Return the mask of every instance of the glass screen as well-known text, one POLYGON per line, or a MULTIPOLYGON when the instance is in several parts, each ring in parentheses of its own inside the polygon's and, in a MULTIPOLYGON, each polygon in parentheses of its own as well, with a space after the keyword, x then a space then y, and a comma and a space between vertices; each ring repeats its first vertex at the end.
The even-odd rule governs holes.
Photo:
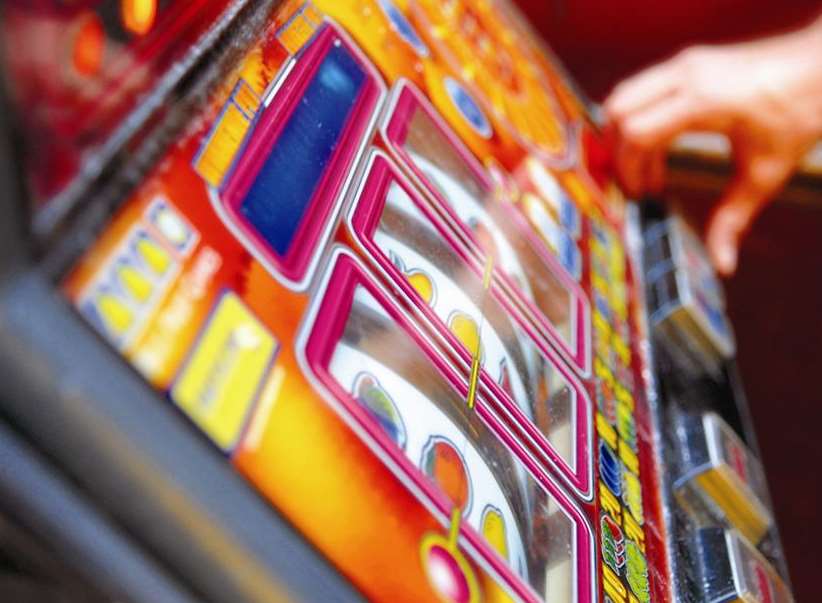
POLYGON ((248 222, 279 255, 286 254, 303 219, 305 212, 342 137, 343 132, 366 79, 366 74, 344 47, 337 45, 330 49, 296 107, 242 202, 240 210, 248 222))
POLYGON ((496 263, 517 285, 525 297, 535 304, 550 321, 566 344, 573 350, 575 344, 574 301, 571 294, 535 251, 522 232, 518 229, 487 185, 481 180, 433 120, 417 106, 410 119, 404 148, 416 166, 425 176, 430 184, 449 205, 459 219, 471 229, 485 250, 493 255, 496 263))
POLYGON ((514 570, 549 602, 573 601, 573 581, 576 552, 573 523, 554 500, 530 478, 524 469, 476 415, 467 409, 465 401, 406 332, 397 325, 375 297, 362 284, 354 287, 353 302, 342 333, 331 354, 328 371, 337 381, 446 498, 461 510, 463 517, 514 570))
POLYGON ((473 355, 478 352, 484 369, 546 437, 557 452, 571 468, 575 467, 576 451, 574 437, 575 393, 564 378, 544 356, 524 331, 512 321, 493 295, 484 291, 480 277, 468 267, 447 241, 439 234, 399 184, 392 183, 388 191, 385 207, 373 240, 459 342, 473 355))

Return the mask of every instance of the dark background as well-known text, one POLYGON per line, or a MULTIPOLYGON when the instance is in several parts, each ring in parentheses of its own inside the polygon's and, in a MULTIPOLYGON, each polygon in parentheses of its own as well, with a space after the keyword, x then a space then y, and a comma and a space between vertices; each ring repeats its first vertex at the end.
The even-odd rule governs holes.
MULTIPOLYGON (((822 556, 822 525, 817 511, 822 507, 822 470, 822 351, 822 189, 810 202, 777 201, 764 212, 743 244, 739 272, 726 283, 731 318, 736 329, 740 370, 752 410, 797 601, 811 601, 819 599, 817 583, 822 556)), ((822 11, 821 1, 725 0, 623 0, 619 2, 596 0, 517 0, 586 93, 595 100, 602 99, 619 79, 690 44, 733 41, 785 30, 800 25, 822 11)), ((703 221, 714 197, 696 194, 687 198, 687 210, 697 222, 703 221)))

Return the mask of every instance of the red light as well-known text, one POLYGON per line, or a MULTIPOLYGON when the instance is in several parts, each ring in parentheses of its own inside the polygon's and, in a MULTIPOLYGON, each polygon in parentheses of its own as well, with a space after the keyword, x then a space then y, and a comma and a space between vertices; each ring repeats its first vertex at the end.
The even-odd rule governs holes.
POLYGON ((122 0, 121 5, 121 15, 122 23, 125 29, 137 35, 145 35, 150 31, 154 24, 157 13, 157 0, 122 0))
POLYGON ((104 27, 99 16, 95 13, 90 12, 81 17, 82 21, 75 36, 72 51, 72 63, 78 74, 85 76, 93 76, 99 72, 102 66, 106 40, 104 27))

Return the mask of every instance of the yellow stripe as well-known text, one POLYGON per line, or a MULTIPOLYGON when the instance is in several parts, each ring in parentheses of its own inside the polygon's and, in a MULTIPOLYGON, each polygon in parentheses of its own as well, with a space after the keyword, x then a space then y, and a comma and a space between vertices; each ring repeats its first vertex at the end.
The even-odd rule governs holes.
POLYGON ((309 1, 302 7, 291 18, 277 33, 278 40, 286 49, 291 55, 296 54, 306 43, 313 35, 322 21, 322 16, 313 6, 309 1))
POLYGON ((461 520, 461 509, 457 506, 455 506, 452 511, 451 518, 451 524, 449 530, 448 540, 451 548, 455 552, 458 548, 458 542, 461 520))
POLYGON ((236 154, 239 150, 250 126, 250 121, 246 116, 234 103, 227 105, 224 113, 212 136, 197 162, 195 169, 206 182, 215 187, 219 186, 232 163, 236 154))
POLYGON ((749 501, 744 493, 735 487, 721 469, 716 468, 696 477, 697 484, 702 488, 724 513, 729 522, 733 525, 750 541, 758 543, 767 531, 769 524, 768 518, 762 515, 753 503, 749 501))
POLYGON ((233 99, 240 109, 250 117, 256 114, 257 110, 259 109, 261 100, 244 80, 241 80, 235 93, 233 99))
POLYGON ((469 409, 473 409, 475 404, 476 394, 480 371, 480 366, 479 345, 472 362, 467 403, 469 409))
POLYGON ((483 277, 483 287, 486 291, 490 288, 491 280, 493 272, 493 256, 488 255, 485 265, 483 277))

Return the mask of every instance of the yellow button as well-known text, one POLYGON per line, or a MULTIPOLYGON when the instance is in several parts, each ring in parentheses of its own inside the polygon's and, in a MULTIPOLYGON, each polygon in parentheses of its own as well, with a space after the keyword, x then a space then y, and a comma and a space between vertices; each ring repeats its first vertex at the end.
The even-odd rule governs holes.
POLYGON ((224 450, 229 450, 237 443, 261 384, 267 373, 277 346, 275 338, 235 294, 229 293, 223 296, 201 336, 196 348, 172 390, 172 398, 213 441, 224 450))

